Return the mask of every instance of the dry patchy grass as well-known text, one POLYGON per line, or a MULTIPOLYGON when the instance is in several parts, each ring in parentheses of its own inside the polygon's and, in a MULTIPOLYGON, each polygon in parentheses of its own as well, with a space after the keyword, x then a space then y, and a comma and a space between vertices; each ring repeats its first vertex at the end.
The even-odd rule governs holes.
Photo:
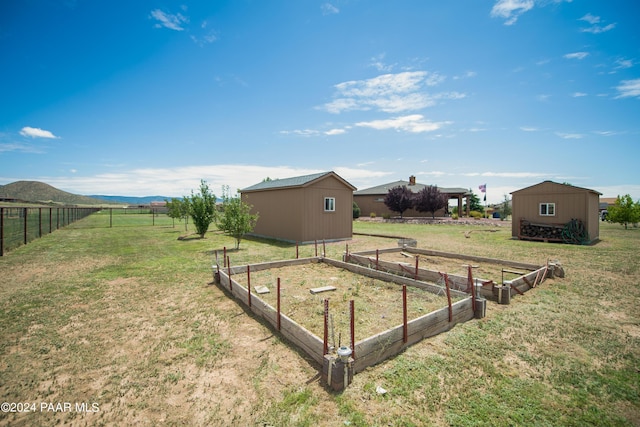
MULTIPOLYGON (((342 394, 331 393, 318 381, 318 367, 302 353, 283 342, 276 333, 210 283, 213 252, 233 245, 233 240, 212 231, 206 239, 176 240, 185 231, 181 228, 140 226, 108 229, 90 217, 0 258, 0 323, 4 329, 0 344, 0 400, 4 402, 95 402, 100 406, 97 413, 60 412, 0 413, 0 425, 327 425, 553 425, 640 425, 640 339, 638 230, 626 230, 612 224, 602 224, 601 242, 591 247, 512 241, 509 227, 501 227, 497 232, 464 234, 473 228, 464 225, 356 224, 356 231, 416 237, 419 247, 540 264, 549 258, 561 260, 567 273, 566 279, 551 280, 521 296, 516 296, 508 307, 489 303, 486 318, 463 323, 447 333, 414 345, 398 356, 357 374, 352 385, 342 394), (386 395, 376 393, 377 385, 389 390, 386 395)), ((229 252, 233 265, 295 257, 294 246, 247 238, 239 251, 229 252)), ((395 246, 395 240, 356 235, 349 243, 350 252, 395 246)), ((339 258, 346 248, 344 242, 326 246, 328 257, 339 258)), ((313 255, 313 247, 300 247, 301 256, 313 255)))

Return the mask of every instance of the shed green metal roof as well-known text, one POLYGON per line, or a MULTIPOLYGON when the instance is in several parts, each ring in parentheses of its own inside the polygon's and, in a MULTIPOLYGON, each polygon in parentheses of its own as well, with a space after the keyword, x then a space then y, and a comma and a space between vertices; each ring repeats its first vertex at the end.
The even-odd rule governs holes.
POLYGON ((267 190, 296 187, 302 187, 326 176, 333 175, 347 186, 355 190, 353 186, 332 171, 324 172, 313 174, 281 179, 276 179, 262 182, 240 190, 240 192, 247 192, 267 190))

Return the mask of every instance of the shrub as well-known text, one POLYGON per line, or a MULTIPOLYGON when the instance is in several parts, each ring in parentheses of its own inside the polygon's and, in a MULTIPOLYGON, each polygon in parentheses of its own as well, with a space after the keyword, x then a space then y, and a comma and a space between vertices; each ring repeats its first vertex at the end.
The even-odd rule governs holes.
POLYGON ((470 217, 478 219, 478 218, 482 218, 483 214, 481 212, 477 211, 470 211, 469 216, 470 214, 470 217))
POLYGON ((361 211, 359 207, 356 202, 353 202, 353 219, 356 219, 360 217, 361 211))
POLYGON ((376 218, 377 216, 375 212, 371 212, 369 216, 372 218, 376 218))

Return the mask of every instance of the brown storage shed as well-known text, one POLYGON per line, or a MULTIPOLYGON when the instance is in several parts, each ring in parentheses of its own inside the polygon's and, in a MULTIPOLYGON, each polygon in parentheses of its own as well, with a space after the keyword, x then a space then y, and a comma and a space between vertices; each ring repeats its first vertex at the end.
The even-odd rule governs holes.
POLYGON ((240 191, 243 202, 252 205, 252 212, 260 215, 252 235, 292 242, 307 243, 323 240, 330 241, 351 239, 353 230, 353 192, 356 188, 332 171, 309 175, 261 182, 240 191))
POLYGON ((565 226, 574 219, 580 220, 587 232, 587 243, 595 243, 599 238, 599 196, 602 194, 594 190, 549 181, 545 181, 538 184, 512 192, 512 238, 539 240, 562 240, 562 236, 547 238, 528 237, 523 231, 523 226, 530 226, 537 227, 542 230, 547 229, 556 231, 565 226))

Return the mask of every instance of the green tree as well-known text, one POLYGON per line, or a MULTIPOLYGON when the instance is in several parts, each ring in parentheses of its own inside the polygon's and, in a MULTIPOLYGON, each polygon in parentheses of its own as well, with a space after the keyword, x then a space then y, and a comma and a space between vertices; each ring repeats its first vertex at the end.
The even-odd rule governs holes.
POLYGON ((235 248, 238 249, 243 236, 247 233, 253 231, 258 219, 258 214, 251 214, 252 206, 243 202, 239 196, 231 197, 229 194, 228 185, 223 188, 223 196, 222 213, 217 220, 217 227, 226 234, 235 238, 236 243, 235 248))
MULTIPOLYGON (((469 197, 469 211, 475 211, 483 213, 485 212, 484 206, 482 205, 479 197, 469 189, 469 193, 472 193, 469 197)), ((463 205, 463 211, 466 212, 467 210, 467 205, 466 201, 463 205)))
POLYGON ((353 208, 353 219, 355 219, 359 218, 361 214, 361 210, 355 201, 354 201, 352 206, 353 208))
POLYGON ((508 216, 512 214, 512 209, 511 200, 509 200, 508 196, 504 194, 504 201, 500 204, 499 208, 500 220, 504 220, 508 218, 508 216))
POLYGON ((192 192, 190 197, 185 197, 184 199, 188 206, 190 215, 196 228, 196 231, 203 239, 210 225, 216 218, 216 196, 211 192, 207 183, 203 180, 201 180, 199 192, 197 193, 192 192))
POLYGON ((188 202, 185 201, 185 199, 172 198, 171 200, 165 200, 167 209, 167 216, 173 219, 177 219, 181 222, 184 218, 185 224, 185 232, 187 229, 189 213, 189 209, 188 202))
POLYGON ((634 202, 629 194, 624 195, 626 196, 618 196, 614 205, 609 207, 607 210, 607 221, 624 225, 625 229, 627 229, 629 224, 634 224, 640 222, 640 202, 634 202))

